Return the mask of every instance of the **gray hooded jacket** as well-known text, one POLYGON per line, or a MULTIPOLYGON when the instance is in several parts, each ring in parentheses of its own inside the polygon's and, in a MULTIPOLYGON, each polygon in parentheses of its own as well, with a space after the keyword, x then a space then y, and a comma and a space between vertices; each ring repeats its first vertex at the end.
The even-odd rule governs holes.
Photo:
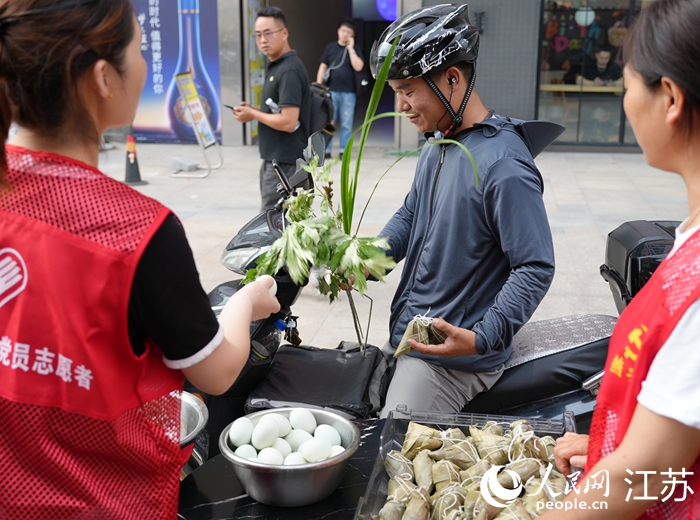
POLYGON ((389 238, 390 254, 396 261, 405 260, 402 276, 392 304, 390 319, 390 343, 394 348, 398 346, 410 320, 418 314, 444 318, 450 324, 475 331, 478 355, 449 358, 423 355, 413 351, 409 354, 443 367, 471 372, 485 372, 498 369, 510 356, 510 346, 513 336, 531 316, 549 288, 554 274, 554 256, 551 234, 542 196, 543 182, 530 151, 510 119, 491 114, 485 120, 454 136, 472 153, 477 165, 478 187, 470 160, 458 145, 426 145, 421 154, 412 186, 402 206, 379 234, 389 238))

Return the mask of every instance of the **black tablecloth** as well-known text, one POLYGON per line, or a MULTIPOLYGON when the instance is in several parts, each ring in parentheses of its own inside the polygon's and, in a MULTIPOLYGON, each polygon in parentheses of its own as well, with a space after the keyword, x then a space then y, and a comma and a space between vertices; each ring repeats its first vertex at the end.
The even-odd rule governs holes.
POLYGON ((235 475, 232 463, 221 455, 217 455, 189 475, 181 484, 179 506, 179 518, 185 520, 261 519, 270 520, 302 519, 351 520, 359 503, 365 492, 379 450, 380 436, 385 420, 370 419, 356 423, 361 433, 361 441, 357 452, 350 458, 347 472, 340 486, 325 500, 308 506, 297 508, 281 508, 262 505, 248 497, 235 475))

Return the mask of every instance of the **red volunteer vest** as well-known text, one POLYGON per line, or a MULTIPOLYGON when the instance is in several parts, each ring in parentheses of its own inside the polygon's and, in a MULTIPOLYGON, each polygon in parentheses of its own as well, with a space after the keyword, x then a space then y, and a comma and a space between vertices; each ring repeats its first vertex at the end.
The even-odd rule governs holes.
MULTIPOLYGON (((671 257, 664 260, 647 283, 621 315, 611 337, 605 375, 598 396, 590 433, 587 472, 603 457, 607 456, 619 446, 628 428, 637 403, 637 397, 651 365, 659 350, 666 341, 687 309, 700 295, 700 231, 689 238, 671 257)), ((683 497, 683 485, 678 485, 674 494, 665 501, 659 501, 639 518, 652 519, 691 519, 700 518, 700 459, 690 468, 684 468, 694 474, 684 479, 676 476, 676 480, 686 480, 694 494, 688 493, 684 501, 674 501, 683 497)), ((649 471, 649 468, 631 468, 630 472, 649 471)))
POLYGON ((151 344, 140 358, 133 353, 128 336, 127 313, 134 273, 145 247, 170 210, 83 163, 52 154, 32 152, 7 145, 10 188, 0 189, 0 413, 2 428, 0 435, 0 518, 23 519, 176 519, 179 475, 184 460, 180 445, 180 399, 183 375, 164 366, 161 352, 151 344))

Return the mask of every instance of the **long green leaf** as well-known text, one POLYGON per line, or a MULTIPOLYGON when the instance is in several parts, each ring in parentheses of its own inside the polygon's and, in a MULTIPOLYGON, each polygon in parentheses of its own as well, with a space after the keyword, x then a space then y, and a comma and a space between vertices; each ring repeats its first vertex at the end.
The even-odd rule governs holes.
POLYGON ((347 235, 351 233, 355 199, 361 160, 363 151, 370 125, 366 124, 374 119, 387 79, 389 69, 399 37, 398 34, 379 72, 375 82, 365 116, 365 122, 362 126, 362 132, 358 149, 358 154, 354 176, 350 178, 350 160, 354 141, 353 136, 346 145, 346 149, 341 166, 340 187, 340 193, 343 221, 343 228, 347 235))

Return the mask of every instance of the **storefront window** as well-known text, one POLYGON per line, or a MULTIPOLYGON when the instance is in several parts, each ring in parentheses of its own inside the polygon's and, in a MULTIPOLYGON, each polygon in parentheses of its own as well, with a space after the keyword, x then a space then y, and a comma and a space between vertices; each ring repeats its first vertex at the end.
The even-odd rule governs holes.
POLYGON ((612 144, 635 144, 635 139, 624 117, 622 102, 624 90, 622 78, 621 47, 629 25, 636 12, 648 2, 629 0, 587 0, 577 1, 545 0, 544 6, 541 44, 540 83, 538 105, 538 118, 558 122, 567 128, 557 142, 566 143, 612 144))

